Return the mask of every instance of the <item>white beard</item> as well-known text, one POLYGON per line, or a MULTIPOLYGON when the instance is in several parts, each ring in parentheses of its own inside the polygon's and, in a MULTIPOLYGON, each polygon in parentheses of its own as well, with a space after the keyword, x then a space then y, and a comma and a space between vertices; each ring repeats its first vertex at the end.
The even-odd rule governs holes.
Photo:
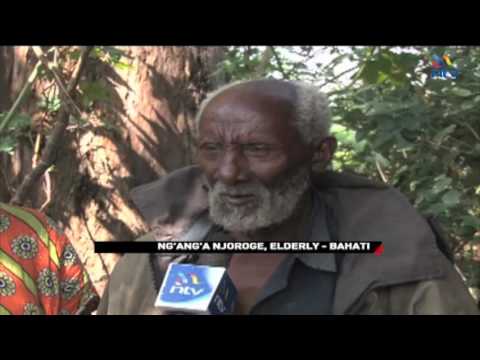
POLYGON ((302 196, 309 187, 309 167, 303 167, 290 177, 282 181, 271 190, 257 181, 246 184, 231 186, 226 185, 218 181, 210 190, 208 195, 210 216, 213 222, 221 226, 229 231, 242 232, 248 232, 268 227, 272 225, 281 223, 292 216, 302 196), (242 206, 234 206, 225 202, 221 195, 225 193, 233 195, 250 194, 254 195, 255 199, 251 204, 242 206))

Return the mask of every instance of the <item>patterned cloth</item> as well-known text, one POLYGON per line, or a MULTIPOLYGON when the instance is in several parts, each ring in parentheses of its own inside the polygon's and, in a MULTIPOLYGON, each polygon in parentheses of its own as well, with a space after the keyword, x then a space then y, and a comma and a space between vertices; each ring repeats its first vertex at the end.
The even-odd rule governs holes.
POLYGON ((27 315, 43 314, 47 315, 66 314, 80 314, 89 313, 95 309, 98 303, 98 296, 74 249, 60 227, 50 218, 35 210, 11 206, 0 203, 0 314, 27 315))

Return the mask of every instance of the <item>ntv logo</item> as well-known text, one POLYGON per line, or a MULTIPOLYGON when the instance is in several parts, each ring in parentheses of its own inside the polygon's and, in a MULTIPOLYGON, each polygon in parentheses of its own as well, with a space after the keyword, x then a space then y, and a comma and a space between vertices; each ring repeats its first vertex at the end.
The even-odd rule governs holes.
POLYGON ((432 66, 433 68, 431 74, 431 79, 440 79, 445 80, 450 79, 454 80, 458 78, 459 72, 454 66, 451 60, 448 55, 444 55, 442 58, 437 55, 433 55, 432 60, 432 66))
POLYGON ((199 278, 196 274, 192 273, 185 275, 183 272, 179 271, 173 285, 168 292, 171 294, 176 294, 188 296, 196 297, 203 293, 206 290, 201 286, 199 278))

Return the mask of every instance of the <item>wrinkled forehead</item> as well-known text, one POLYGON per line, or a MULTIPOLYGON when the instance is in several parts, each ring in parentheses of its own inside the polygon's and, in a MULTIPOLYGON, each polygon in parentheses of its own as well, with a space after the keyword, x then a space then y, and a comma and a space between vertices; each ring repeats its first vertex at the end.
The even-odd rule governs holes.
POLYGON ((238 123, 248 119, 256 119, 260 121, 267 119, 277 119, 277 123, 290 123, 295 114, 296 92, 294 86, 286 82, 274 80, 261 80, 236 85, 223 91, 215 96, 204 109, 200 119, 200 125, 205 121, 209 122, 223 122, 238 123))
POLYGON ((225 90, 222 94, 233 93, 245 93, 254 95, 260 95, 273 97, 294 103, 296 95, 295 87, 292 83, 284 81, 276 80, 272 80, 266 79, 264 80, 259 80, 242 83, 236 85, 225 90))
POLYGON ((296 101, 296 91, 294 86, 290 82, 275 80, 258 80, 237 84, 224 90, 212 99, 205 110, 208 108, 214 107, 227 100, 232 100, 236 98, 253 98, 260 97, 266 99, 273 99, 293 105, 296 101))

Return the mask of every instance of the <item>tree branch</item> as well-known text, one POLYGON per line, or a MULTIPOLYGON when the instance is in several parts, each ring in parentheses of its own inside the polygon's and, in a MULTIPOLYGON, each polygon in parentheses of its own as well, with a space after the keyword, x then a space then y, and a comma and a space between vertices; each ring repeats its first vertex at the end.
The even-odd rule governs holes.
POLYGON ((19 95, 0 125, 0 134, 6 129, 15 114, 25 98, 28 93, 28 91, 31 87, 35 80, 38 74, 38 70, 41 63, 42 62, 38 61, 35 66, 23 87, 19 95))
POLYGON ((350 72, 356 69, 359 66, 355 66, 351 68, 344 71, 330 79, 326 81, 325 82, 325 83, 318 87, 319 90, 328 84, 335 82, 337 79, 350 72))
POLYGON ((373 47, 369 49, 365 59, 362 64, 361 64, 359 69, 349 84, 343 88, 339 90, 332 91, 328 93, 327 92, 327 96, 330 96, 348 91, 359 79, 360 75, 365 67, 367 63, 373 56, 373 55, 377 49, 377 48, 373 47))
POLYGON ((467 123, 465 122, 456 121, 456 123, 467 128, 473 135, 476 139, 476 140, 480 141, 480 137, 478 133, 467 123))
POLYGON ((43 211, 49 204, 51 202, 52 196, 52 190, 51 177, 49 171, 47 171, 44 173, 45 177, 45 187, 46 199, 45 201, 40 208, 39 211, 43 211))
POLYGON ((382 180, 384 183, 388 183, 388 179, 385 175, 378 161, 379 160, 375 160, 375 164, 378 172, 382 179, 382 180))
MULTIPOLYGON (((72 89, 71 82, 66 88, 61 78, 56 69, 55 65, 48 61, 46 55, 43 51, 39 46, 32 46, 33 51, 37 57, 52 75, 54 80, 63 96, 65 101, 70 103, 70 104, 81 116, 81 112, 72 98, 70 94, 76 87, 78 83, 74 85, 72 89)), ((75 78, 74 74, 71 78, 75 78)))
MULTIPOLYGON (((60 144, 68 122, 68 112, 64 103, 62 105, 56 118, 55 126, 43 152, 39 164, 25 177, 12 200, 10 201, 12 204, 21 205, 24 201, 28 193, 33 185, 53 163, 55 160, 57 150, 60 144)), ((85 66, 86 60, 92 48, 91 46, 85 48, 82 54, 66 90, 71 99, 73 92, 78 84, 81 74, 85 66)))
POLYGON ((264 77, 268 66, 273 55, 272 49, 271 48, 273 47, 267 47, 263 53, 261 57, 261 60, 259 64, 255 70, 255 74, 257 78, 264 77))
POLYGON ((287 79, 289 78, 289 74, 286 73, 283 67, 283 64, 279 56, 274 47, 275 46, 269 46, 270 49, 276 61, 279 68, 279 70, 284 78, 287 79))
MULTIPOLYGON (((104 272, 105 272, 108 282, 110 279, 110 274, 107 266, 103 257, 102 258, 102 254, 98 253, 98 256, 104 272)), ((81 217, 84 223, 85 227, 86 230, 93 245, 95 242, 94 238, 92 235, 88 226, 87 221, 85 217, 85 215, 82 211, 81 216, 81 217)))

